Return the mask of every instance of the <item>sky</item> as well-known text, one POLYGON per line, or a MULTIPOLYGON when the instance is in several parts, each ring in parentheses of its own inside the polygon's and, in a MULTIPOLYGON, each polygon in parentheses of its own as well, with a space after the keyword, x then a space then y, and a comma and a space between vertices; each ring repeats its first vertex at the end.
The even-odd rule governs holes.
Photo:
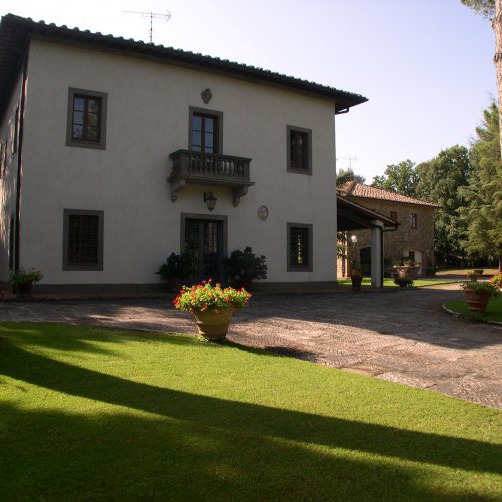
POLYGON ((89 0, 84 3, 50 0, 0 0, 0 15, 11 13, 51 23, 140 40, 149 41, 150 19, 139 14, 126 13, 127 10, 171 14, 169 21, 155 20, 153 27, 153 43, 251 65, 363 95, 370 100, 336 117, 337 169, 351 167, 369 183, 374 176, 383 174, 387 166, 409 159, 418 164, 431 159, 445 149, 458 144, 468 147, 482 118, 482 113, 496 94, 496 76, 493 63, 494 39, 490 22, 455 0, 311 0, 304 2, 287 0, 255 0, 251 2, 232 0, 89 0))

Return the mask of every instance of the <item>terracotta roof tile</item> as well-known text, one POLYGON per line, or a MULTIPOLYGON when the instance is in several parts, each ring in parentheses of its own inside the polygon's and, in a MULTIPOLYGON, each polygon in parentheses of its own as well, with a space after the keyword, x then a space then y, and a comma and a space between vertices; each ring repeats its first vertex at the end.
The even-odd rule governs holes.
POLYGON ((374 187, 353 181, 350 181, 336 188, 338 193, 343 196, 347 196, 365 198, 391 201, 396 202, 405 203, 435 207, 440 207, 438 204, 414 198, 374 187))
POLYGON ((260 68, 178 49, 97 33, 46 23, 42 21, 38 22, 11 14, 1 17, 0 26, 0 112, 5 105, 4 101, 9 97, 8 89, 12 86, 19 58, 30 36, 42 36, 57 40, 93 45, 101 49, 139 55, 178 65, 200 69, 299 92, 309 95, 335 101, 335 112, 342 112, 353 106, 366 102, 367 98, 361 95, 274 72, 260 68))

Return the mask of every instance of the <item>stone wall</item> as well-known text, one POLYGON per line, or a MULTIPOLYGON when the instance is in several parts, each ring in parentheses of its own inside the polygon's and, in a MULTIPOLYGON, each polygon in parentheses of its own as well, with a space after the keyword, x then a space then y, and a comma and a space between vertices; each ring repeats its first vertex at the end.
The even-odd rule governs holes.
MULTIPOLYGON (((384 231, 384 249, 383 254, 385 263, 391 260, 395 264, 407 256, 414 254, 414 259, 422 264, 419 275, 425 275, 427 267, 434 265, 434 254, 433 250, 434 238, 434 224, 433 219, 434 207, 415 204, 348 196, 348 199, 388 217, 391 217, 391 211, 397 212, 397 220, 400 224, 397 231, 384 231), (412 214, 416 214, 416 228, 412 228, 412 214)), ((371 246, 371 229, 348 232, 348 255, 350 260, 361 261, 361 250, 371 246), (357 244, 351 244, 349 238, 353 235, 357 236, 357 244)), ((338 278, 348 275, 348 267, 343 267, 342 260, 338 260, 338 278)))

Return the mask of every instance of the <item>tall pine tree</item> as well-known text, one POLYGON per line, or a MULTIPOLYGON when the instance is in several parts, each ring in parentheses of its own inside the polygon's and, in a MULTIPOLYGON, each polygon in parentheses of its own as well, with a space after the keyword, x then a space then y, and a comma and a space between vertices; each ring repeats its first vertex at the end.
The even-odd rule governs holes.
POLYGON ((461 265, 465 258, 465 251, 461 243, 465 238, 465 225, 459 217, 458 210, 465 205, 465 200, 458 189, 467 185, 471 169, 468 150, 464 147, 456 145, 442 152, 433 159, 417 166, 416 170, 419 180, 417 186, 417 197, 436 203, 441 206, 434 211, 434 247, 436 262, 448 268, 461 265))
POLYGON ((499 270, 502 270, 502 167, 500 147, 499 118, 498 108, 495 102, 492 102, 488 109, 484 111, 484 120, 481 126, 476 128, 477 138, 474 142, 470 151, 471 163, 473 167, 468 186, 460 191, 466 200, 466 207, 460 210, 461 217, 467 224, 467 237, 464 243, 465 249, 470 255, 484 258, 499 259, 499 270))

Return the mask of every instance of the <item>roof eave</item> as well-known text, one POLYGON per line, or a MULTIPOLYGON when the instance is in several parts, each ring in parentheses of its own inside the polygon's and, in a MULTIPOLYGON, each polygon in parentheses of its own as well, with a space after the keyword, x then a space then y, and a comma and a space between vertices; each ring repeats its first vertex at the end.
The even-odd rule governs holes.
MULTIPOLYGON (((77 28, 60 27, 42 22, 36 22, 31 19, 8 14, 2 18, 0 25, 0 95, 4 96, 8 86, 1 81, 3 76, 2 70, 8 62, 1 65, 3 57, 9 59, 5 54, 9 50, 20 50, 19 45, 25 46, 30 37, 41 38, 63 42, 68 42, 109 51, 117 52, 136 57, 145 57, 166 63, 208 71, 236 78, 281 88, 334 102, 335 114, 367 101, 365 97, 358 94, 348 92, 255 67, 168 47, 160 46, 88 31, 82 31, 77 28), (15 36, 5 36, 15 31, 15 36)), ((0 102, 0 111, 2 107, 0 102)))

